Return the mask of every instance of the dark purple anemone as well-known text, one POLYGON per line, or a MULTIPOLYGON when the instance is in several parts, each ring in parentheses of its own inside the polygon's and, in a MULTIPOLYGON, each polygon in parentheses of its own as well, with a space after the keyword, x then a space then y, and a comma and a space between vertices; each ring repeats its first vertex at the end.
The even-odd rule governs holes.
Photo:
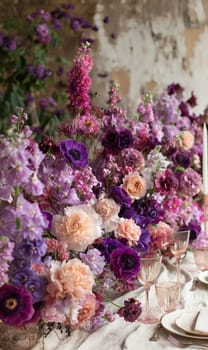
POLYGON ((132 146, 133 142, 133 137, 131 131, 127 129, 124 130, 119 133, 118 144, 118 148, 121 149, 128 148, 132 146))
POLYGON ((104 248, 103 251, 102 251, 105 257, 108 262, 110 261, 110 256, 114 249, 120 248, 124 246, 121 242, 115 239, 108 237, 106 238, 104 238, 102 242, 104 248))
POLYGON ((119 278, 124 280, 127 281, 133 277, 135 277, 138 273, 140 269, 140 259, 136 251, 132 248, 125 246, 124 247, 118 248, 112 251, 111 255, 110 256, 110 267, 116 278, 119 278))
POLYGON ((33 317, 34 311, 31 293, 22 287, 17 288, 17 287, 4 284, 0 289, 0 319, 6 324, 14 326, 22 326, 33 317))
POLYGON ((119 133, 116 131, 112 130, 112 131, 107 132, 102 141, 102 145, 106 148, 112 152, 115 152, 118 148, 119 133))
POLYGON ((122 187, 118 186, 112 186, 110 190, 110 194, 109 194, 112 199, 119 204, 128 207, 130 207, 131 203, 131 199, 128 195, 127 193, 122 187))
POLYGON ((72 139, 68 139, 60 142, 59 147, 61 152, 66 160, 69 161, 73 169, 81 168, 85 168, 87 166, 88 162, 88 153, 85 145, 76 141, 72 139))

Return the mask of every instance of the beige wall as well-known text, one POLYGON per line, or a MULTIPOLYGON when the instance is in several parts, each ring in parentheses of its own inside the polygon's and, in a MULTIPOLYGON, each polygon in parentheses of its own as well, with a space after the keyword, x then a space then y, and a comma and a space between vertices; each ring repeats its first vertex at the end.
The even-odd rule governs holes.
MULTIPOLYGON (((93 90, 99 93, 95 99, 95 103, 103 103, 107 98, 107 91, 110 78, 120 83, 125 105, 134 112, 143 91, 152 90, 157 93, 162 91, 163 87, 172 82, 178 82, 186 88, 187 94, 194 90, 198 97, 198 111, 202 112, 204 108, 208 103, 208 0, 78 0, 72 1, 76 6, 76 13, 85 16, 99 27, 99 31, 95 34, 97 38, 97 43, 94 49, 94 56, 95 64, 93 74, 93 90), (107 78, 98 78, 97 73, 109 73, 107 78), (110 22, 104 25, 103 21, 104 16, 109 16, 110 22), (115 39, 110 35, 115 33, 115 39)), ((10 14, 21 15, 36 7, 41 7, 52 8, 65 0, 0 0, 0 19, 1 23, 8 14, 8 7, 10 14)), ((65 37, 67 41, 64 54, 71 58, 74 54, 77 43, 66 30, 65 37)))

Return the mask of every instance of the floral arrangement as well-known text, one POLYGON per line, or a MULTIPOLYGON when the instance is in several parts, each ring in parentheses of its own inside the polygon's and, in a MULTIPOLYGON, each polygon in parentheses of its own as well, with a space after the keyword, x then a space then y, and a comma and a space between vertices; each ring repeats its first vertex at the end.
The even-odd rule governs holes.
MULTIPOLYGON (((89 44, 84 44, 78 51, 68 77, 67 91, 69 99, 68 108, 70 117, 67 123, 59 125, 59 141, 46 135, 39 144, 34 139, 30 127, 26 124, 27 114, 21 109, 10 117, 11 124, 6 136, 1 135, 0 208, 1 235, 0 246, 0 319, 6 324, 20 326, 33 322, 51 325, 63 325, 68 329, 83 328, 91 332, 108 320, 112 321, 115 316, 106 309, 109 288, 122 293, 138 288, 137 276, 140 268, 139 252, 159 250, 165 255, 169 255, 169 243, 175 228, 187 228, 191 230, 191 241, 200 235, 200 224, 203 219, 202 211, 198 203, 201 189, 201 176, 202 136, 200 118, 192 110, 196 104, 196 98, 193 93, 188 100, 184 100, 182 86, 174 83, 168 86, 155 101, 148 92, 138 107, 136 117, 130 118, 120 104, 121 98, 116 84, 111 84, 107 106, 103 109, 93 105, 89 93, 91 85, 90 72, 93 66, 89 44)), ((118 315, 129 321, 135 321, 141 313, 141 303, 130 297, 118 311, 118 315)))

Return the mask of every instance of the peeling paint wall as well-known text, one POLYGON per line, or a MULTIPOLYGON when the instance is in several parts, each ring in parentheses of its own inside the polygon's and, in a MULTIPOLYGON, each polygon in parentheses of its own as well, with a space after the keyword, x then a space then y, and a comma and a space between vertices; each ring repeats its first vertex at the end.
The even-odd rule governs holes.
MULTIPOLYGON (((208 102, 208 0, 76 0, 72 1, 76 6, 76 15, 84 16, 100 28, 96 34, 97 42, 93 52, 95 64, 93 74, 93 91, 98 93, 95 98, 95 103, 103 104, 107 98, 107 93, 110 79, 116 80, 120 85, 121 92, 124 97, 124 103, 130 111, 134 112, 143 92, 150 90, 156 93, 160 93, 166 85, 172 82, 178 82, 185 87, 188 96, 192 90, 198 95, 198 106, 196 110, 202 112, 208 102), (109 23, 105 24, 102 19, 109 15, 109 23), (109 74, 104 78, 98 77, 98 74, 104 75, 109 74)), ((0 0, 0 24, 8 14, 8 5, 10 9, 9 13, 19 16, 41 7, 50 9, 61 4, 65 0, 0 0)), ((69 42, 64 48, 64 56, 73 57, 77 43, 66 31, 65 39, 69 42)))
MULTIPOLYGON (((95 55, 96 61, 95 70, 109 73, 110 78, 114 78, 120 83, 121 91, 125 96, 125 103, 131 111, 135 111, 138 102, 145 91, 151 90, 159 94, 165 86, 173 81, 178 82, 186 88, 187 94, 194 90, 198 97, 198 111, 202 112, 208 102, 208 0, 120 0, 99 0, 97 4, 94 19, 99 28, 98 37, 99 45, 95 55), (108 25, 103 24, 103 18, 106 14, 110 16, 110 21, 108 25), (111 38, 110 33, 115 33, 115 40, 111 38)), ((106 82, 99 81, 97 89, 106 90, 106 82)))

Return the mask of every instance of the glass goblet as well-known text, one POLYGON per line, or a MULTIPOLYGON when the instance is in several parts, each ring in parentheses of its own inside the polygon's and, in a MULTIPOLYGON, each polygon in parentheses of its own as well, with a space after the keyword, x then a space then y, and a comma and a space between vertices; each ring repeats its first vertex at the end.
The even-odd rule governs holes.
POLYGON ((163 281, 161 282, 157 282, 155 285, 155 289, 158 303, 160 307, 164 313, 168 313, 173 311, 176 310, 178 304, 179 304, 181 293, 181 284, 177 282, 167 281, 163 281))
POLYGON ((140 255, 140 270, 138 274, 138 280, 143 284, 145 291, 145 304, 144 311, 142 314, 141 318, 139 318, 139 321, 143 323, 155 323, 159 321, 158 318, 154 317, 150 311, 149 300, 149 292, 150 288, 155 282, 158 276, 161 269, 161 259, 162 259, 161 255, 157 254, 153 254, 149 255, 147 253, 145 254, 140 255))
POLYGON ((180 263, 181 257, 186 251, 189 243, 190 231, 191 230, 180 230, 182 231, 178 231, 173 234, 172 239, 170 243, 170 250, 172 254, 176 257, 177 271, 177 282, 180 282, 180 263))

